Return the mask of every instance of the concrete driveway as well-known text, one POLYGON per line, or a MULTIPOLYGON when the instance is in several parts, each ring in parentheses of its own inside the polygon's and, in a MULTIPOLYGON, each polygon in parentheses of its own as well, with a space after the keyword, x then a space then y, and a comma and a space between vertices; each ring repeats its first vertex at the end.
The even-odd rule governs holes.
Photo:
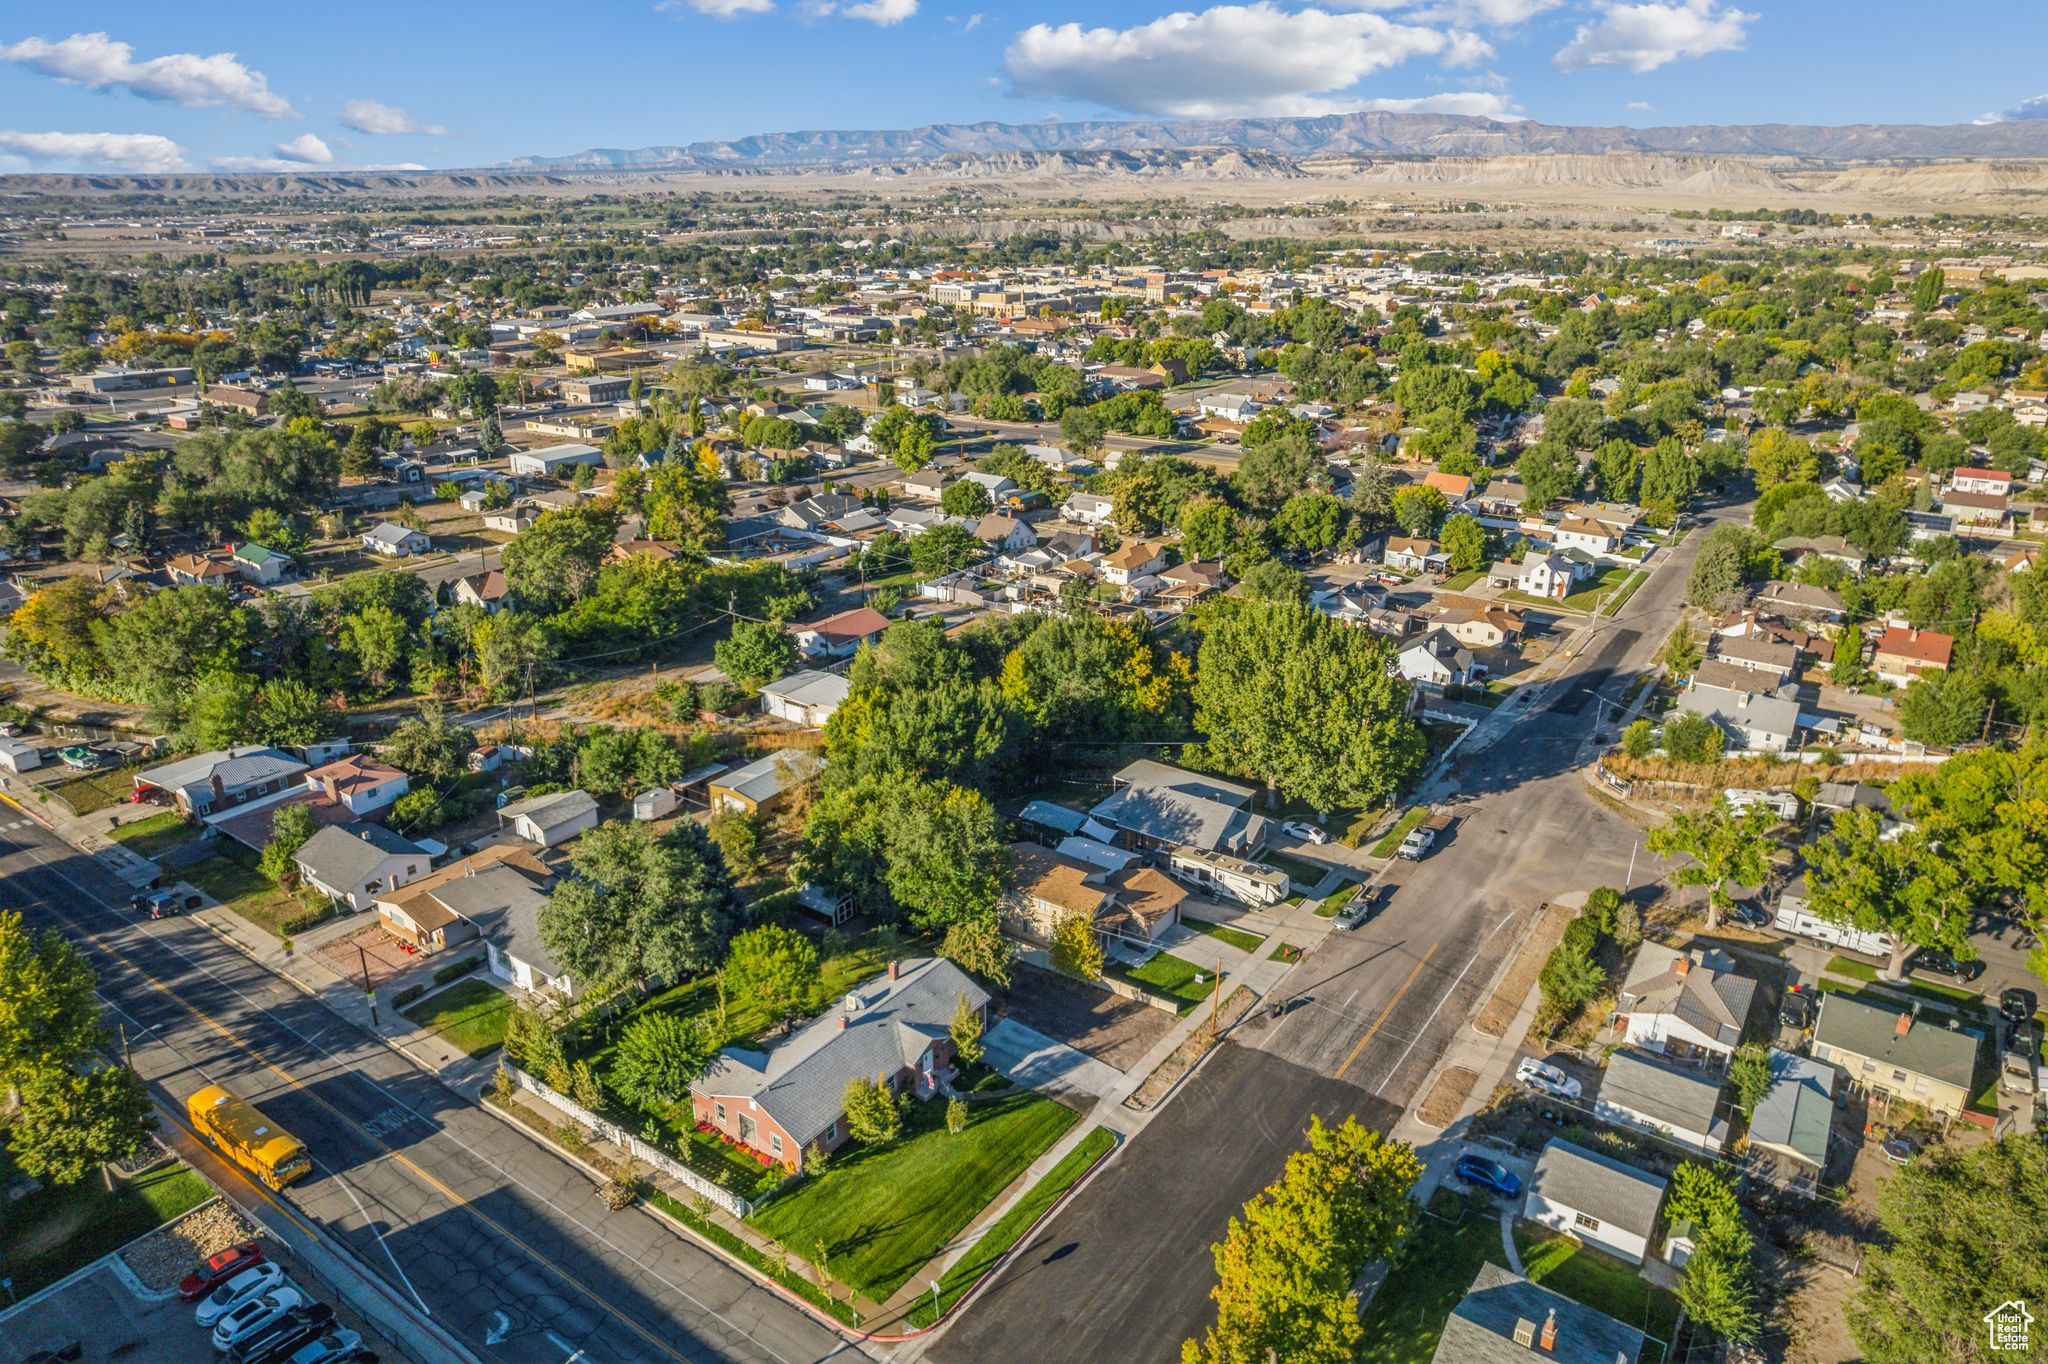
POLYGON ((1017 1083, 1043 1092, 1083 1094, 1104 1097, 1123 1076, 1118 1070, 1011 1018, 1003 1018, 987 1031, 984 1038, 984 1060, 993 1068, 1017 1083))

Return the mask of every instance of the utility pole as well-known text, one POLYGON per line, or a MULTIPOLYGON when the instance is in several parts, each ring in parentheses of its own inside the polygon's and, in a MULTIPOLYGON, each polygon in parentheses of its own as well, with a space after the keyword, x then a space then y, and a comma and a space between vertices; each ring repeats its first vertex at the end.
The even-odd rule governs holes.
POLYGON ((1216 1038, 1221 988, 1223 981, 1223 972, 1220 954, 1217 960, 1215 985, 1212 991, 1212 1005, 1208 1031, 1209 1039, 1209 1046, 1213 1048, 1216 1038))
POLYGON ((379 1026, 375 991, 372 986, 367 968, 367 958, 363 947, 359 942, 358 949, 366 999, 368 1003, 373 1027, 379 1026))

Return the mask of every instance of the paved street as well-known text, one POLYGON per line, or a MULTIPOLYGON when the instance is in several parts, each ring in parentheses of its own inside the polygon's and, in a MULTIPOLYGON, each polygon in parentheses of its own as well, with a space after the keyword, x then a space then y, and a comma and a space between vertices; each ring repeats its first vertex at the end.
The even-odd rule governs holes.
MULTIPOLYGON (((189 920, 138 923, 122 910, 129 893, 85 858, 9 808, 0 823, 0 878, 32 924, 59 926, 88 952, 115 1020, 125 1022, 135 1065, 173 1111, 203 1082, 222 1082, 310 1145, 317 1172, 261 1212, 275 1222, 289 1216, 313 1235, 344 1243, 363 1266, 481 1358, 613 1364, 639 1360, 804 1362, 868 1357, 778 1297, 683 1239, 648 1212, 605 1213, 586 1174, 493 1115, 482 1111, 189 920)), ((254 1187, 220 1166, 210 1172, 249 1202, 254 1187)))
MULTIPOLYGON (((1240 1204, 1276 1177, 1312 1112, 1333 1123, 1351 1114, 1381 1131, 1390 1128, 1513 952, 1538 907, 1557 893, 1625 883, 1638 833, 1593 800, 1577 772, 1604 701, 1618 701, 1630 677, 1650 668, 1682 605, 1686 574, 1705 529, 1695 529, 1614 619, 1595 623, 1557 679, 1519 696, 1427 794, 1451 804, 1460 819, 1452 837, 1423 862, 1396 864, 1383 878, 1397 889, 1375 920, 1351 934, 1336 934, 1292 971, 1277 991, 1295 1005, 1277 1024, 1246 1027, 1132 1143, 1128 1151, 1008 1269, 983 1303, 931 1347, 932 1356, 949 1364, 1028 1356, 1030 1341, 1057 1338, 1063 1356, 1078 1360, 1166 1361, 1210 1318, 1211 1245, 1240 1204)), ((1636 885, 1657 875, 1656 860, 1645 851, 1636 857, 1636 885)))

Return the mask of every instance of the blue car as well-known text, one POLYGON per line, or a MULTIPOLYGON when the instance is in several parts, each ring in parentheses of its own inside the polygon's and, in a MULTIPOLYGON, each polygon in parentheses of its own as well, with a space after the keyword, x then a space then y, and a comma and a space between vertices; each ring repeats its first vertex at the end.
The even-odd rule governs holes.
POLYGON ((1458 1157, 1455 1168, 1456 1175, 1470 1185, 1490 1191, 1502 1197, 1514 1198, 1522 1192, 1523 1184, 1519 1177, 1499 1163, 1481 1156, 1469 1153, 1458 1157))

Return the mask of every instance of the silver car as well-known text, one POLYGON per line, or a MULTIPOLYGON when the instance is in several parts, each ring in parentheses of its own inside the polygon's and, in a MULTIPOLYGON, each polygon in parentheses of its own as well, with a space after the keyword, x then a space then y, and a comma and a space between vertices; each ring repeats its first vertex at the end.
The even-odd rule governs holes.
POLYGON ((1525 1087, 1568 1101, 1577 1101, 1582 1097, 1583 1087, 1580 1081, 1564 1073, 1559 1067, 1530 1056, 1521 1061, 1516 1070, 1517 1081, 1525 1087))

